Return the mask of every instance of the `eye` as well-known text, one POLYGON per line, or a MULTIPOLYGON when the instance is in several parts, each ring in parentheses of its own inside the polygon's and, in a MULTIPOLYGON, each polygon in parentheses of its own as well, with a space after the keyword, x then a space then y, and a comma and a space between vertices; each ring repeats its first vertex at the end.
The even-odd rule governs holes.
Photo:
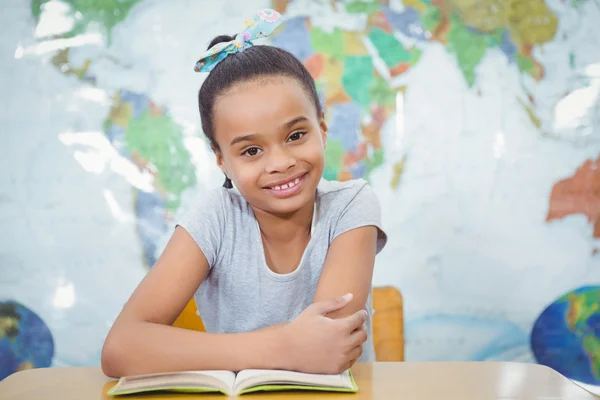
POLYGON ((259 154, 262 150, 261 150, 257 147, 250 147, 243 152, 242 155, 251 156, 255 156, 259 154))
POLYGON ((289 136, 288 141, 296 141, 301 139, 306 133, 307 132, 302 131, 298 131, 293 133, 289 136))

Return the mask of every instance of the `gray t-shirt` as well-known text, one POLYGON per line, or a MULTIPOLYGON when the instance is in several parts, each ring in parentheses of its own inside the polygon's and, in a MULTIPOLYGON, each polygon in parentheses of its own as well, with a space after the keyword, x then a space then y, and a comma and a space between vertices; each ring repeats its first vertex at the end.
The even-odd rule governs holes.
MULTIPOLYGON (((323 180, 318 184, 311 230, 311 238, 296 270, 287 274, 279 274, 272 271, 267 265, 258 223, 250 206, 236 189, 219 188, 207 192, 200 197, 183 217, 179 223, 193 238, 207 258, 210 270, 194 296, 200 315, 208 332, 223 333, 246 332, 291 321, 312 303, 329 247, 336 237, 350 230, 363 226, 372 225, 378 227, 377 253, 386 245, 387 237, 381 227, 381 213, 380 204, 372 188, 363 180, 340 182, 323 180)), ((372 338, 372 300, 369 294, 366 310, 369 315, 366 325, 369 333, 369 339, 363 346, 363 354, 359 361, 376 361, 372 338)))

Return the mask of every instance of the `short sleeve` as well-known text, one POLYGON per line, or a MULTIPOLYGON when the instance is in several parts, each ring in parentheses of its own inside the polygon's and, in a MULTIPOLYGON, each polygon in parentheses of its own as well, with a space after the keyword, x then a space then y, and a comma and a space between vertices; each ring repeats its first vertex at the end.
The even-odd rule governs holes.
POLYGON ((225 200, 221 187, 204 193, 196 198, 192 205, 184 214, 177 224, 187 231, 199 247, 208 261, 209 265, 209 269, 213 267, 217 261, 222 242, 226 224, 225 200))
POLYGON ((375 226, 378 232, 377 241, 377 254, 383 249, 387 243, 387 235, 382 227, 381 218, 381 208, 379 200, 374 190, 366 181, 360 188, 356 194, 349 202, 342 212, 338 221, 333 231, 333 235, 332 240, 338 236, 350 230, 364 226, 375 226))

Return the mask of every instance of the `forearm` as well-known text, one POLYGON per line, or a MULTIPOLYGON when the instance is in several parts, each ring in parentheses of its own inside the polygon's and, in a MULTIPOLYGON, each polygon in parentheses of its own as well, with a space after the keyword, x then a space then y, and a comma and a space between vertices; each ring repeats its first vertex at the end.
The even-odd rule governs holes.
POLYGON ((353 300, 352 302, 342 309, 326 314, 327 317, 333 319, 339 319, 347 317, 355 313, 360 310, 365 309, 365 304, 362 302, 353 300))
POLYGON ((133 322, 122 326, 107 339, 102 355, 102 367, 106 375, 113 377, 166 371, 189 370, 230 370, 237 371, 250 368, 261 369, 285 369, 283 354, 286 348, 282 343, 281 326, 275 326, 247 333, 231 334, 214 334, 183 329, 147 322, 133 322))
POLYGON ((255 331, 253 332, 269 332, 276 331, 283 327, 284 327, 290 323, 288 322, 284 323, 282 323, 275 325, 262 328, 258 329, 255 331))

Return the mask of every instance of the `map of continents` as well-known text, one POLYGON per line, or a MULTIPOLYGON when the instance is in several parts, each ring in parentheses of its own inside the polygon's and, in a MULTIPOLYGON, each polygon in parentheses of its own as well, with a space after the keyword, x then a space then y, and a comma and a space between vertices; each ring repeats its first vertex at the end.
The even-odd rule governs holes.
MULTIPOLYGON (((322 99, 326 106, 329 129, 324 178, 331 179, 369 178, 372 171, 384 164, 385 150, 381 138, 381 130, 396 109, 396 93, 405 89, 404 85, 393 85, 389 83, 418 64, 423 47, 432 42, 439 42, 453 53, 468 85, 476 85, 476 68, 489 47, 499 47, 522 72, 538 80, 544 78, 544 68, 532 55, 533 47, 553 39, 558 21, 542 0, 535 0, 523 3, 495 1, 480 2, 465 0, 451 2, 423 0, 408 0, 401 11, 396 11, 385 1, 366 2, 362 1, 335 2, 331 5, 342 13, 366 16, 366 23, 359 29, 325 29, 313 23, 310 16, 292 16, 273 38, 273 43, 290 51, 303 61, 315 79, 322 99)), ((167 229, 166 223, 177 210, 181 193, 196 184, 191 156, 183 145, 181 128, 171 121, 166 109, 140 93, 134 93, 124 88, 113 95, 115 102, 104 126, 107 137, 119 153, 154 178, 150 189, 134 188, 139 232, 147 265, 152 265, 156 257, 157 242, 167 229)), ((90 23, 99 23, 105 30, 108 44, 112 39, 112 29, 127 17, 128 13, 139 0, 97 2, 86 0, 68 0, 68 12, 75 22, 60 37, 68 38, 86 32, 90 23)), ((86 72, 92 60, 88 59, 82 65, 74 66, 69 62, 69 47, 55 53, 52 61, 64 73, 93 84, 96 79, 86 72)), ((394 172, 390 184, 394 189, 398 186, 405 162, 405 156, 392 166, 394 172)), ((31 13, 39 19, 45 7, 53 3, 46 0, 33 0, 31 13)), ((535 98, 530 94, 528 104, 524 104, 532 121, 539 126, 535 111, 535 98)), ((285 15, 291 1, 274 1, 272 6, 285 15)))
MULTIPOLYGON (((418 63, 423 47, 432 42, 442 43, 456 58, 465 80, 471 88, 476 84, 476 69, 489 48, 498 47, 524 73, 538 80, 544 78, 544 68, 532 55, 533 47, 552 40, 556 32, 557 18, 542 0, 527 1, 463 0, 451 2, 426 0, 405 0, 402 11, 393 10, 386 1, 331 2, 335 12, 366 16, 366 24, 354 30, 347 30, 336 27, 327 31, 313 23, 310 16, 293 14, 273 40, 274 44, 291 52, 304 62, 314 78, 328 112, 329 135, 326 153, 327 166, 324 178, 343 180, 354 178, 369 178, 370 173, 383 163, 385 150, 382 146, 381 129, 396 107, 396 92, 405 90, 403 86, 395 87, 388 82, 407 72, 418 63), (377 69, 376 58, 383 62, 377 69)), ((390 185, 397 187, 404 163, 404 158, 393 166, 394 173, 390 185)), ((535 99, 530 95, 528 104, 524 104, 533 122, 539 127, 539 122, 534 112, 535 99)), ((273 1, 272 6, 284 15, 292 1, 273 1)))
MULTIPOLYGON (((157 104, 145 94, 124 89, 115 91, 112 98, 112 106, 103 127, 107 138, 120 155, 135 165, 141 172, 149 177, 150 185, 140 186, 132 182, 138 232, 143 249, 145 265, 152 266, 156 260, 159 243, 168 228, 168 223, 179 208, 181 194, 196 184, 195 168, 192 163, 190 154, 184 145, 182 128, 171 119, 166 108, 157 104)), ((71 38, 86 32, 89 28, 90 23, 98 23, 104 28, 108 44, 112 41, 112 29, 126 18, 131 8, 141 0, 113 1, 69 0, 64 2, 70 6, 63 11, 74 22, 69 30, 58 35, 62 38, 71 38)), ((95 85, 97 79, 87 71, 94 59, 86 59, 82 66, 73 66, 69 58, 69 47, 58 50, 52 59, 53 64, 65 74, 75 76, 81 81, 95 85)), ((57 6, 50 0, 32 0, 32 13, 38 20, 45 9, 57 6)))

